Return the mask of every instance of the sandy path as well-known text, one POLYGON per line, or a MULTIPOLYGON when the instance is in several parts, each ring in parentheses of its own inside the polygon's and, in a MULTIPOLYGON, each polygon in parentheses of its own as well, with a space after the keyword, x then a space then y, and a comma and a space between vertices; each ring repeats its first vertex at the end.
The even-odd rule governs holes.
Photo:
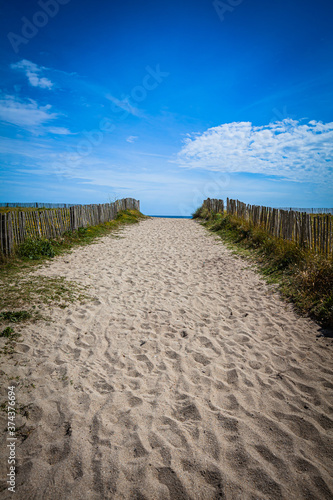
MULTIPOLYGON (((25 338, 6 370, 35 384, 35 389, 18 391, 17 399, 25 404, 31 403, 30 415, 24 430, 32 431, 24 441, 18 440, 17 453, 20 462, 16 499, 129 499, 133 500, 220 499, 333 499, 332 460, 332 391, 333 385, 332 342, 324 338, 316 339, 319 329, 312 321, 298 317, 244 261, 236 257, 201 226, 190 220, 152 219, 124 229, 119 239, 106 237, 94 245, 78 249, 68 256, 58 257, 41 273, 48 276, 63 276, 91 286, 95 300, 52 311, 53 322, 48 325, 42 322, 29 326, 24 333, 25 338)), ((6 472, 6 463, 1 459, 2 480, 6 472)), ((13 496, 4 490, 2 498, 13 496)))

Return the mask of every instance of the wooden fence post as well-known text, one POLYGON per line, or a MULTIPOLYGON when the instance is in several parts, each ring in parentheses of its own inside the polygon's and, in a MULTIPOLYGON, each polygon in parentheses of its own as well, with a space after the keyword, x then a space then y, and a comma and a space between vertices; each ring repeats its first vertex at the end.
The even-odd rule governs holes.
POLYGON ((71 207, 70 208, 70 229, 71 231, 75 231, 77 228, 76 213, 75 206, 71 207))
POLYGON ((0 238, 1 250, 4 255, 7 255, 7 226, 6 222, 7 216, 6 214, 0 214, 0 238))
POLYGON ((26 224, 25 213, 23 212, 19 212, 19 239, 20 239, 19 243, 22 243, 26 238, 26 224))

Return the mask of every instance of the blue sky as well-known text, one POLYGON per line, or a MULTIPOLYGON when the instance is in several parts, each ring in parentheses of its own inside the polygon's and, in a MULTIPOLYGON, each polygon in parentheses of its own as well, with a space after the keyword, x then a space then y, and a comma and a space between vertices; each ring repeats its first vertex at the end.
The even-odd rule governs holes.
POLYGON ((266 0, 168 1, 41 0, 27 2, 13 0, 2 6, 1 26, 0 103, 1 201, 101 203, 124 197, 140 198, 142 211, 148 214, 189 215, 206 197, 237 198, 245 202, 272 206, 331 207, 333 180, 333 33, 331 27, 333 8, 331 1, 285 0, 270 2, 266 0))

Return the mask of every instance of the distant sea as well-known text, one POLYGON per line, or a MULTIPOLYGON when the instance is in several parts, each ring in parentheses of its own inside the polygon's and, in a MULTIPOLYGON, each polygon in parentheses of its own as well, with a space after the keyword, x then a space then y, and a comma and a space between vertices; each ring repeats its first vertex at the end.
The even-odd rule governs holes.
POLYGON ((189 216, 185 216, 163 215, 150 215, 150 217, 167 218, 173 218, 186 219, 190 219, 193 217, 189 216))

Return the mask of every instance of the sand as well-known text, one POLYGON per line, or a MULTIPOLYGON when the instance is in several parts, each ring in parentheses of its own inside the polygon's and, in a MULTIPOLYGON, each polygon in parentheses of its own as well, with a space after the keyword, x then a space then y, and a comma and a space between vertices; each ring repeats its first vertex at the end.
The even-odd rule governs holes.
MULTIPOLYGON (((69 305, 67 309, 51 309, 51 323, 40 322, 24 327, 24 341, 17 346, 17 353, 1 368, 10 376, 20 376, 27 387, 18 386, 16 398, 21 405, 29 405, 29 418, 17 417, 23 427, 17 441, 16 452, 19 465, 16 480, 16 496, 6 490, 6 440, 1 443, 1 498, 34 499, 132 499, 136 500, 217 499, 333 499, 332 461, 333 391, 332 340, 318 336, 322 330, 311 320, 299 317, 259 275, 251 265, 233 254, 222 242, 193 220, 149 219, 137 225, 125 227, 117 238, 105 237, 95 244, 77 249, 70 254, 56 258, 37 272, 46 276, 61 276, 92 287, 88 290, 94 299, 69 305)), ((5 413, 1 412, 1 429, 6 427, 5 413)))

